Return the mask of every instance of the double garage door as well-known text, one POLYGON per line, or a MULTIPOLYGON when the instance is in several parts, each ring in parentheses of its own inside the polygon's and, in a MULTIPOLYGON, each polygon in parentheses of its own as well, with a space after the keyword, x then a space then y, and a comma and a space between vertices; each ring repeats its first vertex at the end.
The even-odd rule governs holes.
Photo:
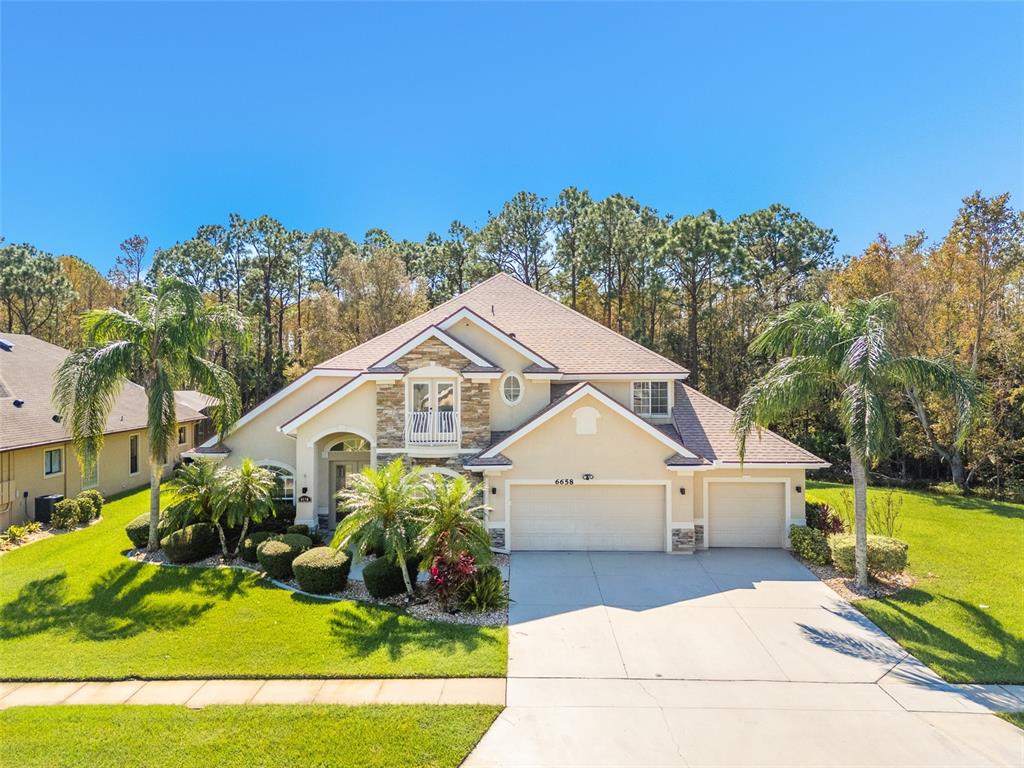
MULTIPOLYGON (((558 486, 552 485, 512 485, 510 497, 510 546, 514 550, 665 551, 666 532, 665 485, 584 485, 558 486)), ((708 534, 710 547, 781 547, 784 542, 785 507, 785 484, 778 482, 708 482, 708 534)))
POLYGON ((584 485, 558 486, 553 485, 512 485, 510 499, 511 512, 510 527, 511 549, 518 550, 665 551, 665 485, 584 485))

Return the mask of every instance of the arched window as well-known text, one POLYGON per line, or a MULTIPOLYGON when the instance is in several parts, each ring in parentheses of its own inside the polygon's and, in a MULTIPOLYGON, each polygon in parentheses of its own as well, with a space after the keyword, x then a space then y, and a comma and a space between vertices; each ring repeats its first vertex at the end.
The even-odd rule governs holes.
POLYGON ((286 501, 294 503, 295 497, 295 475, 291 468, 281 464, 266 462, 261 462, 260 466, 266 468, 274 474, 275 482, 275 486, 272 492, 272 496, 275 501, 286 501))
POLYGON ((500 389, 502 397, 505 403, 509 405, 515 405, 522 399, 523 391, 522 381, 516 373, 512 372, 508 372, 502 380, 500 389))
POLYGON ((371 449, 369 443, 365 438, 355 435, 348 435, 329 449, 332 452, 367 452, 371 449))

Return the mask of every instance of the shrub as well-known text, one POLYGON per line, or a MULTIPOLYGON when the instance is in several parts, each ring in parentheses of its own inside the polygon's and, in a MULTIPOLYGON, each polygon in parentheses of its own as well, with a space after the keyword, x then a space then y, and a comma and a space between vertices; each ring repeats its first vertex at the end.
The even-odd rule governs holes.
MULTIPOLYGON (((867 545, 867 563, 868 571, 871 575, 902 572, 906 567, 908 560, 908 546, 906 542, 886 537, 869 535, 867 545)), ((831 536, 828 540, 833 562, 838 570, 848 575, 853 575, 855 571, 855 537, 851 534, 831 536)))
MULTIPOLYGON (((74 527, 79 521, 80 517, 80 505, 76 499, 63 499, 55 504, 51 516, 51 526, 58 529, 68 529, 74 527)), ((91 504, 88 510, 91 511, 91 504)))
POLYGON ((5 545, 15 545, 20 543, 31 534, 38 532, 42 529, 41 523, 34 521, 29 521, 21 525, 12 525, 0 534, 0 544, 5 545))
POLYGON ((274 500, 275 512, 275 517, 286 526, 290 525, 294 522, 296 514, 296 508, 294 503, 286 500, 274 500))
MULTIPOLYGON (((125 531, 135 548, 142 548, 147 546, 148 542, 150 514, 146 512, 136 517, 126 525, 125 531)), ((157 535, 160 541, 178 529, 168 519, 161 517, 158 523, 157 535)))
POLYGON ((160 541, 160 545, 169 560, 174 563, 185 563, 200 560, 213 554, 219 549, 219 538, 215 528, 208 523, 196 523, 170 533, 160 541))
POLYGON ((102 508, 105 503, 104 497, 102 495, 97 489, 88 489, 81 492, 78 497, 80 501, 84 497, 89 499, 92 501, 93 511, 93 517, 98 518, 101 514, 102 508))
POLYGON ((269 531, 256 531, 248 534, 241 544, 240 549, 241 558, 247 562, 254 563, 258 561, 257 554, 257 547, 263 542, 275 536, 275 534, 269 531))
MULTIPOLYGON (((363 570, 363 580, 370 595, 378 599, 390 597, 405 592, 405 584, 401 569, 387 558, 379 557, 368 564, 363 570)), ((406 563, 410 579, 415 579, 418 567, 418 561, 414 558, 410 558, 406 563)))
POLYGON ((468 552, 464 552, 453 562, 449 562, 440 557, 435 557, 429 569, 428 585, 437 596, 440 603, 447 610, 455 596, 466 586, 476 573, 476 566, 474 558, 468 552))
POLYGON ((284 534, 267 540, 257 546, 256 550, 258 562, 272 578, 281 579, 289 579, 293 574, 292 563, 301 553, 309 549, 313 543, 308 537, 297 534, 284 534))
POLYGON ((287 526, 285 533, 290 534, 299 534, 305 536, 310 537, 310 530, 308 525, 302 524, 295 524, 287 526))
POLYGON ((820 531, 827 535, 844 533, 845 529, 843 518, 831 507, 827 504, 822 502, 806 502, 805 509, 806 527, 820 531))
POLYGON ((76 502, 78 503, 80 516, 86 518, 80 522, 86 522, 99 516, 99 511, 94 506, 93 498, 80 493, 76 498, 76 502))
POLYGON ((301 590, 316 594, 327 594, 344 590, 347 584, 351 561, 348 553, 328 547, 316 547, 299 554, 292 563, 292 568, 301 590))
POLYGON ((789 539, 794 553, 803 560, 816 565, 827 565, 831 563, 831 554, 826 535, 820 529, 803 526, 791 525, 789 539))
POLYGON ((499 567, 491 565, 480 568, 473 577, 464 587, 460 595, 462 607, 467 610, 480 612, 497 610, 505 607, 508 603, 508 598, 499 567))

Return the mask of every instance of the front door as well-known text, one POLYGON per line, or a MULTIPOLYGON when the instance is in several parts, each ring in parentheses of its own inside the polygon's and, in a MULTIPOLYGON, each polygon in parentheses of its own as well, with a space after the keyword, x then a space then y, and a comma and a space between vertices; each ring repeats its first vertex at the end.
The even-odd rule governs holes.
POLYGON ((329 505, 329 528, 335 529, 337 521, 337 495, 347 484, 352 477, 362 471, 368 465, 366 461, 331 461, 331 497, 332 501, 329 505))

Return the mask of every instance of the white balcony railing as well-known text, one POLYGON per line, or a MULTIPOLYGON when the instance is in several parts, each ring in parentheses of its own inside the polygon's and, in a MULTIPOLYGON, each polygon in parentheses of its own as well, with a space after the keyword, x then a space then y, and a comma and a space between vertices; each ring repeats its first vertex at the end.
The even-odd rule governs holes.
POLYGON ((456 411, 435 411, 434 410, 408 412, 406 422, 405 434, 407 446, 459 446, 461 439, 460 414, 456 411))

